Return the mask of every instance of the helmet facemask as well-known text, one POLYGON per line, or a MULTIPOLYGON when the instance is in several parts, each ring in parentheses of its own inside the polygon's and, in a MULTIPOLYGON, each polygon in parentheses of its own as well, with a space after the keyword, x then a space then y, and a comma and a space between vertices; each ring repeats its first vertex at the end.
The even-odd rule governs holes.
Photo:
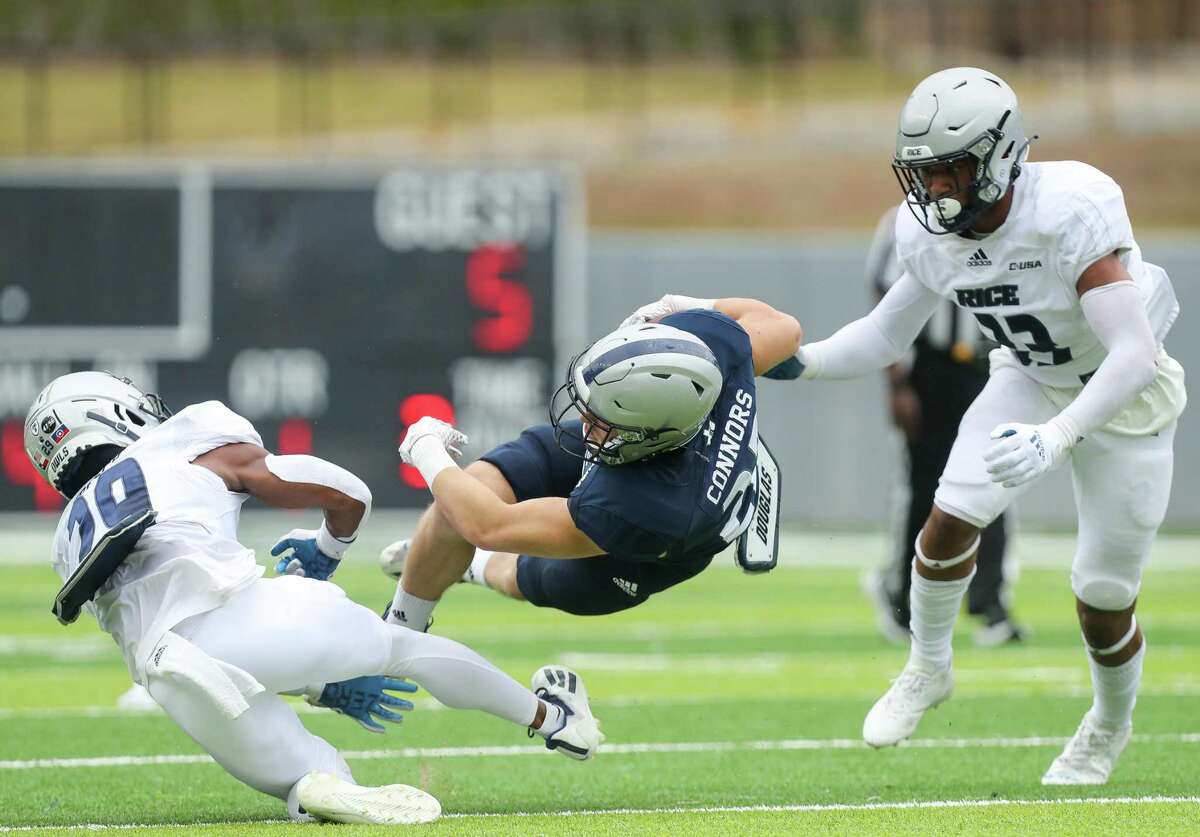
POLYGON ((588 462, 622 466, 686 446, 696 437, 715 404, 722 387, 721 371, 711 349, 697 336, 666 324, 650 323, 617 328, 571 360, 565 381, 551 399, 550 418, 559 448, 588 462), (581 434, 564 424, 572 410, 580 415, 586 428, 581 434))
MULTIPOLYGON (((940 235, 963 232, 970 229, 981 214, 1003 199, 1005 191, 988 176, 991 159, 1002 136, 1003 119, 998 127, 987 131, 964 148, 944 155, 910 160, 893 158, 892 168, 904 193, 907 206, 921 225, 931 234, 940 235), (922 175, 923 171, 947 166, 955 179, 954 190, 948 195, 937 197, 930 192, 922 175), (959 182, 959 162, 965 159, 970 160, 971 179, 965 184, 959 182), (961 205, 952 195, 967 195, 967 204, 961 205)), ((1013 165, 1012 181, 1018 176, 1020 167, 1013 165)))
MULTIPOLYGON (((560 449, 589 463, 602 462, 609 465, 619 465, 636 459, 626 459, 622 450, 626 445, 652 442, 659 436, 658 432, 647 428, 613 424, 595 415, 590 411, 575 382, 574 375, 578 362, 588 350, 570 359, 566 380, 553 394, 550 404, 550 421, 555 433, 555 439, 560 449), (583 420, 584 433, 578 434, 564 425, 573 412, 583 420)), ((644 458, 650 454, 643 453, 636 458, 644 458)))

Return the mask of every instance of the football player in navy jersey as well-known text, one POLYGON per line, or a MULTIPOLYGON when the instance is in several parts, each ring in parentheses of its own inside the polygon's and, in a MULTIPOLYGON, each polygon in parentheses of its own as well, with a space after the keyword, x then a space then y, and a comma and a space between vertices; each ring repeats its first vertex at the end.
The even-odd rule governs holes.
POLYGON ((531 428, 461 470, 454 460, 466 438, 448 424, 427 416, 410 426, 399 449, 403 460, 419 469, 435 497, 412 538, 390 545, 380 557, 384 570, 400 579, 386 619, 423 630, 446 588, 461 580, 478 582, 513 598, 586 616, 628 609, 704 570, 714 557, 747 529, 757 504, 755 472, 758 453, 756 376, 790 358, 799 346, 802 332, 797 320, 758 300, 735 298, 708 300, 669 295, 636 311, 617 330, 597 341, 573 360, 551 408, 551 423, 531 428))

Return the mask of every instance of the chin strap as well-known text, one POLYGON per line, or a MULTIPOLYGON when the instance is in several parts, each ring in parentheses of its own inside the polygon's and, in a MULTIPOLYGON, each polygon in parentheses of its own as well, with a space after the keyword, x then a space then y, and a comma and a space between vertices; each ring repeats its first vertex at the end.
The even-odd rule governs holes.
POLYGON ((109 427, 115 431, 135 441, 140 439, 139 435, 133 432, 125 422, 119 421, 115 422, 96 411, 88 411, 85 416, 109 427))

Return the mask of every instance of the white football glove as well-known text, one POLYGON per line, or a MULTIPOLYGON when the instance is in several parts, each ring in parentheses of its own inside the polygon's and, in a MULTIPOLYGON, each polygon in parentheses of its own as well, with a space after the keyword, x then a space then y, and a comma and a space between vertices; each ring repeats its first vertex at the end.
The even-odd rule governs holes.
POLYGON ((1064 432, 1054 423, 1035 425, 1015 423, 1002 423, 991 432, 991 438, 997 440, 983 454, 991 480, 1005 487, 1017 487, 1033 480, 1056 467, 1060 463, 1071 446, 1064 432))
POLYGON ((714 307, 715 299, 703 299, 677 294, 666 294, 657 301, 641 306, 620 324, 620 328, 647 323, 655 323, 669 315, 683 311, 695 309, 710 309, 714 307))
POLYGON ((436 439, 440 446, 456 459, 462 456, 462 448, 468 443, 468 437, 463 433, 444 421, 426 415, 408 427, 398 451, 406 464, 418 466, 414 459, 414 448, 421 439, 436 439))

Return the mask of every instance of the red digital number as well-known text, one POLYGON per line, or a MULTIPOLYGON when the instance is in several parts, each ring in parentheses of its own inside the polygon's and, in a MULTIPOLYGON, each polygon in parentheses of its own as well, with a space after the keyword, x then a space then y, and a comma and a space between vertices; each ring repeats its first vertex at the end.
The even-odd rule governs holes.
POLYGON ((313 432, 310 422, 301 418, 292 418, 284 421, 280 426, 278 433, 278 445, 277 449, 280 455, 299 454, 311 454, 313 449, 313 432))
POLYGON ((30 461, 24 448, 23 439, 23 423, 15 421, 5 422, 0 438, 0 456, 6 478, 13 484, 33 487, 35 507, 41 511, 53 511, 61 508, 64 501, 62 496, 46 482, 30 461))
POLYGON ((533 305, 531 296, 526 286, 503 276, 518 270, 524 265, 525 253, 521 247, 486 245, 474 251, 467 262, 466 285, 469 300, 476 307, 496 314, 476 324, 473 330, 473 339, 476 346, 486 352, 499 353, 514 351, 526 343, 531 335, 533 323, 533 305))
MULTIPOLYGON (((451 423, 455 421, 453 405, 441 395, 425 393, 410 395, 402 401, 398 409, 398 416, 403 426, 396 443, 402 441, 405 428, 427 415, 451 423)), ((398 472, 400 479, 408 486, 418 489, 425 489, 427 485, 417 468, 401 463, 398 472)))

